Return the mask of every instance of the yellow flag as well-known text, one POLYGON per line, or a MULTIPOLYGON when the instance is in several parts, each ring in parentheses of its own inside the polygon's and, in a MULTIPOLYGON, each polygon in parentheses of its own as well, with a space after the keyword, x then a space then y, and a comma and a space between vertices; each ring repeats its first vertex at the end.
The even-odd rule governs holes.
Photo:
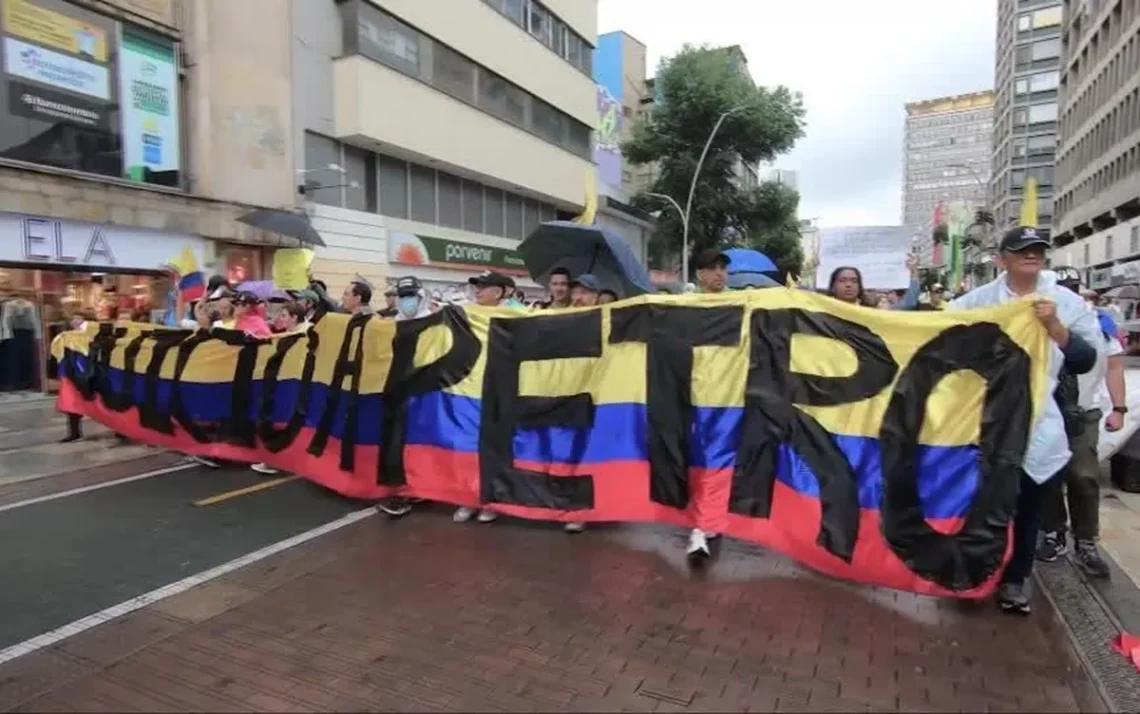
POLYGON ((1022 200, 1022 205, 1019 226, 1038 228, 1037 194, 1037 183, 1036 179, 1032 177, 1028 177, 1025 181, 1022 200))
POLYGON ((301 290, 309 287, 308 271, 314 256, 314 250, 303 248, 285 248, 276 250, 274 255, 272 275, 275 288, 285 290, 301 290))
POLYGON ((585 206, 582 214, 575 218, 574 222, 581 224, 590 225, 594 223, 597 207, 596 172, 596 168, 589 168, 586 173, 586 183, 585 206))

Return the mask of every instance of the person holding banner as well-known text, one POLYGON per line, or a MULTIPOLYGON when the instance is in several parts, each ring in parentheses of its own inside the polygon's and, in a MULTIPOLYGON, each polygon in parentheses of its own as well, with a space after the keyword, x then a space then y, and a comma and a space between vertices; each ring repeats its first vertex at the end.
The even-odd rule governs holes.
MULTIPOLYGON (((829 279, 827 294, 840 301, 870 307, 879 307, 878 302, 873 300, 865 290, 861 271, 857 267, 841 266, 834 270, 829 279)), ((904 295, 894 304, 884 309, 903 310, 913 310, 917 306, 920 287, 917 256, 912 253, 907 257, 907 266, 910 273, 910 283, 904 295)))
MULTIPOLYGON (((1017 227, 1006 232, 999 243, 999 262, 1004 271, 996 280, 973 290, 949 303, 948 310, 962 310, 1003 304, 1011 300, 1032 297, 1035 314, 1054 343, 1048 366, 1047 394, 1054 395, 1063 368, 1073 375, 1085 374, 1094 367, 1097 357, 1095 345, 1100 338, 1100 331, 1095 315, 1076 294, 1058 285, 1055 272, 1044 270, 1049 242, 1032 227, 1017 227)), ((1071 457, 1064 419, 1056 398, 1047 398, 1032 429, 1024 457, 1014 517, 1012 554, 998 589, 997 602, 1003 612, 1028 615, 1031 609, 1029 588, 1039 529, 1042 523, 1046 484, 1065 468, 1071 457)))

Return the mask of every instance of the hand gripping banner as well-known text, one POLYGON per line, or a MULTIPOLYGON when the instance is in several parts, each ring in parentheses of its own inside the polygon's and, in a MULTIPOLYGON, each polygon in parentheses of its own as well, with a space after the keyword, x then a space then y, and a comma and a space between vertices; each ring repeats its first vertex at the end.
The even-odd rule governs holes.
POLYGON ((833 576, 932 594, 979 598, 991 592, 1008 555, 1020 466, 1031 426, 1044 398, 1047 339, 1026 301, 974 312, 888 312, 850 306, 805 291, 774 289, 705 296, 648 296, 605 307, 529 314, 505 309, 448 307, 425 319, 401 322, 327 314, 308 332, 259 341, 231 331, 183 331, 144 325, 101 325, 57 337, 52 350, 60 364, 59 408, 92 418, 133 439, 198 455, 272 464, 354 498, 400 494, 470 506, 484 504, 509 515, 559 521, 658 521, 723 533, 769 546, 833 576))

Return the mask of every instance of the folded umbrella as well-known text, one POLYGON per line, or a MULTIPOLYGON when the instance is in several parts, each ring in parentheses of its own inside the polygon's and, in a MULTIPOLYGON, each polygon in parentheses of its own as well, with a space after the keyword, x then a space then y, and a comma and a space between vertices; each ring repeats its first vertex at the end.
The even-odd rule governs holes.
POLYGON ((586 273, 596 275, 603 289, 614 290, 622 299, 655 291, 646 268, 639 260, 629 245, 619 236, 597 225, 587 225, 566 221, 553 221, 542 224, 519 245, 518 250, 531 277, 543 286, 548 284, 550 272, 557 268, 565 268, 574 277, 586 273))
POLYGON ((255 210, 238 217, 238 221, 255 228, 298 240, 302 243, 323 247, 327 245, 313 226, 307 214, 277 209, 264 208, 255 210))

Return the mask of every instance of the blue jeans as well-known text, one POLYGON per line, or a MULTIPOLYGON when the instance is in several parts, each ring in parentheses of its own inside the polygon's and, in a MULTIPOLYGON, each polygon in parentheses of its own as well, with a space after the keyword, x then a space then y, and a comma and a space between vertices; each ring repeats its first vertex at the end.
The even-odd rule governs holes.
POLYGON ((1044 484, 1038 484, 1022 471, 1020 479, 1018 499, 1013 528, 1013 550, 1011 558, 1001 580, 1002 583, 1023 584, 1031 575, 1035 558, 1037 535, 1041 527, 1044 513, 1045 496, 1049 493, 1048 487, 1056 474, 1044 484))

